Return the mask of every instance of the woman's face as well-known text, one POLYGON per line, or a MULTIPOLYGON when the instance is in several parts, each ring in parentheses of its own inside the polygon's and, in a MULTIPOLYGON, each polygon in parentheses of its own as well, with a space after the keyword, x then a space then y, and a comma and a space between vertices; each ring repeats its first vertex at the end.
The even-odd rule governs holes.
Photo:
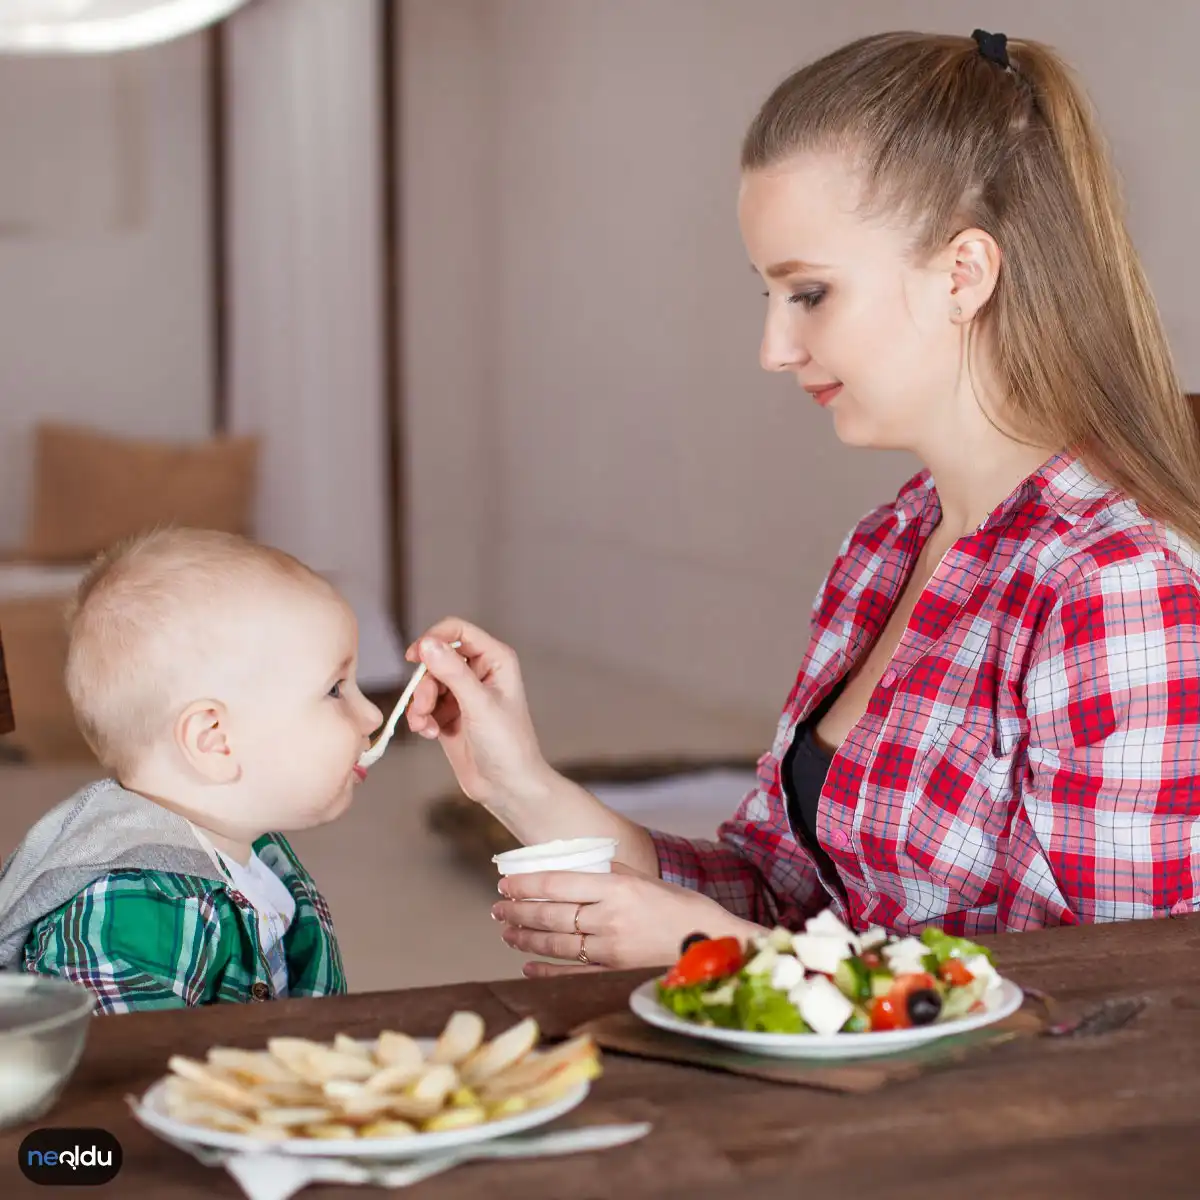
POLYGON ((780 165, 744 173, 739 196, 739 221, 752 266, 767 284, 767 312, 760 360, 766 370, 791 372, 800 386, 831 413, 838 436, 847 444, 922 452, 954 400, 960 376, 961 328, 953 319, 954 256, 938 256, 926 265, 912 261, 913 232, 861 214, 856 176, 832 155, 805 155, 780 165))

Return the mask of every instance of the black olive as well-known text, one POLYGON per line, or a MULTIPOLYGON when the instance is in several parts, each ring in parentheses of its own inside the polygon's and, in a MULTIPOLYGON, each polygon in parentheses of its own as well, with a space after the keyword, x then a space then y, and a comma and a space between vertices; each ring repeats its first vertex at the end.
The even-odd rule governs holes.
POLYGON ((693 932, 683 939, 680 949, 680 954, 686 953, 691 946, 699 942, 710 940, 709 935, 699 932, 693 932))
POLYGON ((908 1014, 914 1026, 926 1025, 935 1021, 940 1013, 942 1006, 942 999, 936 990, 926 988, 912 991, 907 995, 907 1006, 908 1014))

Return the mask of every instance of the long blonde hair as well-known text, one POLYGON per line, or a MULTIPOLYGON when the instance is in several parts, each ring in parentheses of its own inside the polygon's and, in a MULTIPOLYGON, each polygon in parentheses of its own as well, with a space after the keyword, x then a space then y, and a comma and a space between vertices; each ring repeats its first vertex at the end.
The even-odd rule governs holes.
POLYGON ((742 144, 742 169, 762 169, 809 150, 844 153, 863 177, 867 207, 907 217, 916 231, 918 255, 929 255, 963 229, 978 227, 992 234, 1003 252, 998 285, 978 319, 992 336, 1000 376, 1016 422, 1079 455, 1093 472, 1137 501, 1144 510, 1200 545, 1200 443, 1196 421, 1180 386, 1154 299, 1125 225, 1121 197, 1106 144, 1086 95, 1058 54, 1039 42, 1011 40, 1007 45, 1009 69, 984 57, 974 39, 894 31, 860 39, 801 69, 779 85, 756 116, 742 144))

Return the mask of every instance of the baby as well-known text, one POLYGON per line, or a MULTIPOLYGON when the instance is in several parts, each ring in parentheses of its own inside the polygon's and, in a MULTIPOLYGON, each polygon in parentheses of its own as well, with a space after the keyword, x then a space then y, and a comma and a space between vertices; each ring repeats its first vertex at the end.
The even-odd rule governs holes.
POLYGON ((82 582, 71 618, 66 683, 80 728, 111 778, 91 784, 39 820, 0 871, 0 968, 62 976, 86 986, 107 1012, 345 992, 341 960, 327 905, 282 834, 332 821, 347 809, 363 772, 356 762, 382 717, 356 685, 357 625, 350 609, 332 586, 289 555, 228 534, 176 528, 152 533, 105 554, 82 582))

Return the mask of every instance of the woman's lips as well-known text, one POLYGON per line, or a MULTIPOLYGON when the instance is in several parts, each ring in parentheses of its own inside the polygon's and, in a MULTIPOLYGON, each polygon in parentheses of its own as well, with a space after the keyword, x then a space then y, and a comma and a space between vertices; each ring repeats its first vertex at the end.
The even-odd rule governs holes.
POLYGON ((841 392, 843 386, 840 382, 814 387, 806 387, 805 389, 820 406, 825 407, 841 392))

